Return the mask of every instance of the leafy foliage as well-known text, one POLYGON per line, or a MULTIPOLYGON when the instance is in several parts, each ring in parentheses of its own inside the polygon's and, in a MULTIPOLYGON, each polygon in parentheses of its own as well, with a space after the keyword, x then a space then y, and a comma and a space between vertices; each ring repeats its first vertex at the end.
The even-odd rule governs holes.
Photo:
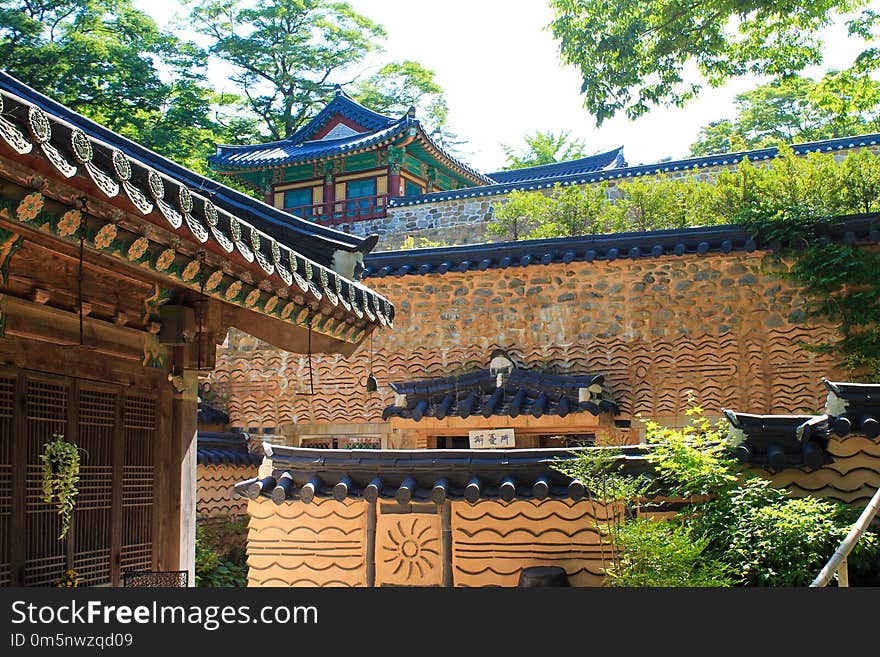
POLYGON ((39 2, 0 0, 0 60, 5 70, 54 99, 117 132, 202 173, 207 173, 205 158, 213 152, 217 142, 238 143, 253 134, 253 124, 241 116, 238 97, 217 95, 209 88, 204 77, 205 55, 198 47, 159 30, 150 16, 132 6, 131 0, 43 0, 39 2))
POLYGON ((75 569, 67 569, 64 573, 55 583, 55 587, 60 588, 75 588, 79 586, 80 575, 75 569))
POLYGON ((398 249, 405 250, 428 248, 434 248, 450 246, 448 242, 441 240, 432 240, 429 238, 422 236, 417 238, 411 235, 407 235, 404 239, 398 249))
POLYGON ((707 538, 694 539, 691 530, 685 525, 675 522, 640 517, 625 523, 619 529, 619 542, 622 548, 620 556, 607 571, 610 586, 621 587, 725 587, 730 585, 731 580, 727 573, 729 569, 726 564, 706 557, 707 538))
POLYGON ((385 65, 368 78, 355 84, 350 93, 353 98, 365 106, 377 112, 392 116, 402 116, 413 106, 416 110, 416 116, 422 120, 428 131, 439 135, 446 125, 448 110, 442 87, 436 82, 434 71, 425 68, 417 62, 410 60, 405 60, 399 63, 393 62, 385 65))
POLYGON ((42 485, 42 498, 45 503, 54 503, 60 516, 62 526, 58 540, 64 539, 69 531, 71 518, 78 490, 77 485, 79 480, 80 462, 79 448, 74 444, 67 442, 62 435, 53 434, 53 440, 45 443, 43 452, 40 456, 43 470, 42 485))
POLYGON ((517 169, 566 161, 583 157, 587 154, 585 145, 582 140, 572 139, 569 131, 558 133, 537 131, 533 134, 523 137, 526 145, 524 149, 519 149, 506 145, 502 145, 507 160, 504 170, 517 169))
POLYGON ((384 29, 365 16, 355 12, 348 3, 322 0, 270 0, 260 3, 243 3, 236 0, 196 0, 190 3, 190 19, 195 29, 211 39, 209 50, 211 54, 234 67, 235 71, 231 79, 243 92, 249 107, 261 120, 271 139, 282 139, 289 136, 315 113, 316 108, 330 100, 334 84, 351 81, 342 79, 347 67, 362 60, 385 35, 384 29))
MULTIPOLYGON (((690 531, 690 536, 704 547, 703 555, 726 565, 734 582, 745 585, 783 586, 804 585, 810 583, 848 532, 853 518, 849 508, 835 502, 809 497, 791 499, 787 490, 774 487, 771 482, 741 468, 731 457, 725 444, 723 422, 711 423, 698 406, 687 411, 692 420, 686 427, 679 429, 666 428, 652 422, 646 423, 646 440, 655 448, 650 457, 657 471, 660 487, 674 495, 691 501, 689 509, 680 513, 679 518, 690 531)), ((878 552, 877 535, 866 532, 851 560, 856 568, 878 552)))
MULTIPOLYGON (((704 0, 697 2, 686 0, 550 0, 555 17, 548 28, 559 42, 562 62, 579 67, 583 82, 584 104, 599 123, 621 111, 633 119, 647 112, 653 105, 681 105, 694 98, 701 89, 701 83, 688 81, 685 72, 695 67, 711 86, 719 86, 731 77, 752 74, 786 77, 823 61, 823 44, 819 32, 838 17, 868 5, 867 0, 704 0)), ((849 20, 850 35, 863 39, 872 37, 876 16, 867 12, 849 20)), ((858 65, 862 69, 874 64, 871 50, 866 50, 858 65)))
MULTIPOLYGON (((651 477, 631 474, 620 467, 619 450, 595 449, 577 453, 577 459, 558 463, 557 469, 580 480, 590 490, 592 499, 600 505, 595 523, 609 552, 602 557, 610 586, 801 586, 810 583, 848 532, 854 517, 845 505, 812 497, 791 498, 789 492, 742 468, 730 455, 725 421, 711 422, 699 406, 688 409, 689 422, 682 428, 670 428, 647 420, 646 439, 651 448, 647 456, 654 469, 651 477), (652 519, 635 511, 645 511, 658 496, 682 500, 685 508, 669 519, 652 519), (602 509, 616 509, 605 521, 599 518, 602 509)), ((867 531, 849 559, 854 571, 866 571, 880 551, 876 534, 867 531)))
POLYGON ((780 142, 806 142, 880 130, 880 83, 865 74, 858 74, 851 71, 830 72, 819 82, 798 75, 776 80, 736 96, 737 117, 732 120, 726 119, 711 123, 701 129, 698 140, 690 146, 691 154, 696 156, 766 147, 780 142))
POLYGON ((196 551, 195 560, 196 586, 205 587, 245 587, 247 583, 247 569, 244 550, 236 547, 230 548, 231 543, 237 542, 236 537, 246 535, 246 522, 238 521, 226 523, 222 526, 213 526, 207 527, 201 523, 196 524, 196 551))

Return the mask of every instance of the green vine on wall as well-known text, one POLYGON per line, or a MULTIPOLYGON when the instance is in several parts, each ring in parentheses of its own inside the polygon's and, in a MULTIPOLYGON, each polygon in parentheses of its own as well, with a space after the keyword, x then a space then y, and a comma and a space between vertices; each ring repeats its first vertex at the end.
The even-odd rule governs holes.
POLYGON ((75 445, 66 441, 63 435, 53 434, 53 440, 46 443, 41 458, 43 469, 43 478, 42 485, 43 501, 50 504, 54 502, 60 516, 62 527, 58 540, 64 539, 69 531, 71 518, 78 489, 80 462, 79 448, 75 445))
POLYGON ((809 317, 822 318, 835 326, 839 337, 835 342, 806 347, 818 352, 834 354, 842 358, 842 364, 852 377, 875 383, 880 382, 880 258, 880 252, 860 245, 833 241, 823 234, 834 219, 803 208, 790 208, 784 211, 767 212, 765 208, 756 207, 742 221, 753 237, 780 243, 781 247, 776 253, 776 260, 790 262, 789 268, 773 271, 774 275, 794 281, 801 286, 808 301, 806 312, 809 317))

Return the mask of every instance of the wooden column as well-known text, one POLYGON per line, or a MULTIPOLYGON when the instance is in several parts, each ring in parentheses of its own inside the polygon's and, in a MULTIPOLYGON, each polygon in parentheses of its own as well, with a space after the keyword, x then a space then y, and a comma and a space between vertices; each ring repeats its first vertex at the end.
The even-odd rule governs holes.
POLYGON ((174 391, 171 397, 170 409, 164 411, 169 414, 168 432, 160 438, 161 467, 160 486, 158 490, 159 504, 159 570, 187 570, 189 585, 194 586, 196 494, 196 450, 198 385, 196 372, 186 371, 184 375, 185 388, 182 392, 174 391))
POLYGON ((327 173, 324 178, 323 193, 323 198, 326 216, 332 219, 334 214, 335 196, 335 189, 334 178, 331 173, 327 173))
POLYGON ((388 181, 388 194, 392 197, 402 196, 400 189, 401 179, 400 172, 401 168, 399 164, 393 164, 389 166, 388 181))

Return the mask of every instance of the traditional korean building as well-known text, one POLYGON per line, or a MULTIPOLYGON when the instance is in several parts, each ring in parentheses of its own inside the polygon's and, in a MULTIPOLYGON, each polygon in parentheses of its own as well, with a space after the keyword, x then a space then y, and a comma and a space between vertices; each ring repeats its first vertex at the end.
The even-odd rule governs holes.
MULTIPOLYGON (((231 425, 252 434, 283 434, 284 441, 271 442, 261 472, 235 488, 249 498, 251 586, 515 585, 523 568, 558 565, 574 585, 600 584, 604 552, 594 528, 610 511, 592 505, 580 484, 553 467, 586 445, 624 444, 624 468, 644 468, 639 417, 681 427, 693 398, 711 415, 720 416, 723 408, 744 408, 756 417, 785 415, 760 424, 768 435, 738 446, 750 465, 780 476, 809 481, 794 491, 837 490, 831 497, 858 504, 878 473, 876 441, 861 449, 868 460, 847 461, 846 449, 819 434, 802 440, 793 428, 821 421, 802 414, 820 403, 819 377, 844 378, 830 354, 811 348, 834 338, 834 327, 808 318, 803 290, 773 272, 788 265, 775 261, 776 244, 758 242, 738 225, 486 244, 485 229, 496 206, 517 190, 552 190, 554 186, 607 184, 613 196, 620 180, 661 175, 708 178, 745 160, 765 162, 779 155, 775 147, 630 167, 621 148, 568 162, 487 174, 466 184, 384 186, 399 191, 361 211, 336 176, 349 172, 347 150, 375 144, 394 119, 371 114, 340 92, 301 137, 261 146, 221 147, 210 165, 264 191, 275 206, 355 234, 381 233, 382 246, 364 260, 366 280, 401 309, 395 333, 378 337, 353 357, 329 356, 310 361, 266 347, 250 337, 232 331, 210 379, 226 396, 231 425), (421 236, 458 246, 394 251, 404 238, 421 236), (297 383, 314 371, 314 394, 297 383), (310 172, 297 157, 323 157, 310 172), (339 449, 369 444, 382 450, 339 449), (778 445, 776 424, 787 437, 778 445), (332 186, 334 207, 326 204, 332 186)), ((873 216, 846 217, 826 228, 826 239, 866 245, 880 242, 880 218, 873 216)), ((878 150, 880 134, 793 145, 795 155, 827 151, 843 156, 856 149, 878 150)), ((367 168, 367 162, 350 179, 363 175, 391 177, 394 172, 367 168)))
MULTIPOLYGON (((265 427, 287 436, 287 445, 272 446, 260 475, 237 488, 250 497, 250 585, 377 585, 390 584, 515 585, 524 567, 559 565, 574 585, 599 584, 603 547, 590 529, 608 513, 579 494, 578 484, 552 466, 583 444, 624 444, 627 467, 643 466, 640 417, 682 427, 693 399, 715 418, 731 407, 752 414, 766 435, 739 446, 748 463, 799 494, 813 491, 858 506, 880 478, 880 453, 865 410, 852 406, 852 425, 862 432, 837 441, 796 429, 806 423, 844 426, 840 409, 829 410, 836 420, 817 420, 803 411, 819 407, 825 392, 819 378, 845 379, 833 356, 810 347, 835 339, 834 327, 806 317, 803 292, 790 280, 774 275, 777 244, 757 241, 739 226, 710 227, 373 253, 365 259, 366 280, 401 308, 395 332, 375 337, 374 344, 351 357, 329 356, 314 360, 316 396, 298 394, 295 382, 306 369, 302 360, 253 343, 241 350, 233 339, 220 353, 212 382, 227 393, 231 424, 259 432, 265 427), (383 451, 310 449, 366 435, 380 441, 383 451), (406 549, 431 561, 395 556, 409 536, 433 541, 406 549), (513 439, 496 451, 469 449, 492 435, 513 439), (309 547, 317 540, 340 557, 332 568, 309 547), (298 529, 282 537, 276 527, 298 529)), ((824 228, 826 239, 866 245, 880 242, 880 216, 847 217, 824 228)))
POLYGON ((270 143, 240 146, 218 146, 217 154, 208 159, 211 167, 264 194, 266 202, 290 213, 326 225, 346 224, 385 216, 390 198, 404 197, 489 183, 490 179, 449 155, 426 132, 412 109, 402 117, 391 117, 378 114, 359 104, 337 87, 335 98, 310 121, 285 140, 270 143))
POLYGON ((358 238, 303 221, 193 173, 77 114, 0 71, 0 327, 0 585, 50 586, 68 569, 76 569, 85 585, 118 585, 127 571, 184 571, 193 584, 196 493, 198 374, 214 368, 216 346, 224 341, 228 327, 237 327, 280 349, 306 353, 352 353, 375 328, 391 325, 395 311, 389 301, 355 280, 375 239, 358 238), (43 445, 57 434, 80 448, 81 471, 70 530, 61 541, 58 510, 40 499, 43 445))
MULTIPOLYGON (((379 251, 398 249, 407 237, 454 245, 488 242, 486 230, 496 207, 516 191, 550 191, 556 186, 591 186, 606 184, 611 198, 618 194, 616 184, 627 180, 665 175, 672 177, 693 176, 706 181, 722 170, 734 168, 745 159, 757 164, 778 156, 778 148, 772 147, 644 164, 629 164, 625 158, 623 146, 569 161, 520 169, 481 173, 461 162, 432 140, 412 112, 402 117, 385 116, 363 107, 338 88, 334 99, 306 125, 283 141, 243 146, 218 146, 217 154, 209 159, 210 166, 263 194, 267 203, 296 215, 361 236, 380 235, 379 251)), ((858 149, 880 150, 880 134, 865 134, 791 145, 795 155, 826 152, 841 158, 858 149)))

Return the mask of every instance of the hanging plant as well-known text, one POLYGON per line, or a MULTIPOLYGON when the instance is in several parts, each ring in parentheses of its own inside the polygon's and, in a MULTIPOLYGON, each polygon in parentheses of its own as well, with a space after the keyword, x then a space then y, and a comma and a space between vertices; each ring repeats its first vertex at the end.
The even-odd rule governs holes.
POLYGON ((75 499, 78 492, 77 484, 79 480, 80 458, 78 446, 66 441, 63 435, 53 434, 53 440, 45 444, 41 458, 43 466, 43 480, 42 485, 43 501, 47 503, 55 502, 62 524, 61 533, 57 540, 63 540, 68 532, 75 499))

